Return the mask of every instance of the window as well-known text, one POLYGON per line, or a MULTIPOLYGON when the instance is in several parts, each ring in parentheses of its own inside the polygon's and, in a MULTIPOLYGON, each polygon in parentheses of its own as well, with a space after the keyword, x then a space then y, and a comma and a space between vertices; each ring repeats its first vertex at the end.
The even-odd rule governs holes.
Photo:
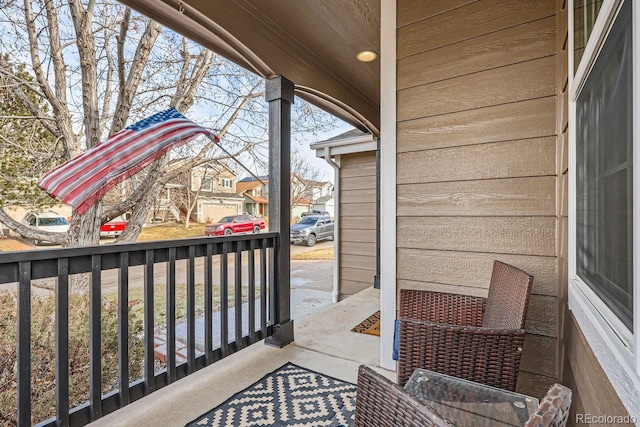
POLYGON ((632 122, 632 65, 631 2, 627 1, 618 16, 587 79, 576 102, 576 266, 578 275, 602 300, 613 313, 628 329, 633 330, 633 262, 632 237, 633 225, 632 122))
POLYGON ((200 187, 201 191, 213 191, 213 181, 212 177, 208 176, 202 176, 201 179, 200 187))
POLYGON ((578 65, 582 57, 589 38, 593 30, 596 19, 602 6, 603 0, 575 0, 574 3, 574 61, 574 72, 578 65))
POLYGON ((225 188, 232 188, 233 185, 233 181, 230 179, 223 178, 222 181, 222 187, 225 188))
POLYGON ((632 164, 639 159, 640 111, 633 99, 640 99, 640 88, 634 72, 634 56, 638 57, 640 34, 632 28, 640 16, 636 0, 574 0, 570 7, 573 36, 570 40, 570 60, 575 60, 570 77, 569 236, 569 276, 568 303, 575 319, 593 352, 631 416, 640 417, 640 321, 639 274, 640 257, 637 248, 640 241, 640 201, 634 191, 640 188, 640 173, 632 164))

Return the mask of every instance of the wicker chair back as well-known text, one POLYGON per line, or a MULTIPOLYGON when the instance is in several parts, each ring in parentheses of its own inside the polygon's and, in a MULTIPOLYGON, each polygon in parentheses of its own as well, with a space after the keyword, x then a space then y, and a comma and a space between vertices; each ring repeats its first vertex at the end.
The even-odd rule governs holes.
POLYGON ((486 328, 501 329, 520 329, 524 328, 525 318, 533 281, 533 276, 517 268, 499 261, 494 262, 489 291, 483 318, 482 326, 486 328))

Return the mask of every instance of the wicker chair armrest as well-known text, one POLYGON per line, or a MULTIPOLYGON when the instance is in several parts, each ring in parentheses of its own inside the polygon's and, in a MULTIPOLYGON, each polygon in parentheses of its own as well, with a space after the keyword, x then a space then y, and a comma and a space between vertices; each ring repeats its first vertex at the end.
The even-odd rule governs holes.
POLYGON ((451 427, 452 425, 439 415, 431 408, 399 386, 366 366, 362 365, 359 369, 358 373, 354 427, 387 427, 391 426, 398 427, 451 427))
POLYGON ((560 384, 555 383, 549 390, 541 402, 536 413, 532 414, 524 427, 563 427, 567 425, 569 416, 569 411, 572 399, 572 390, 560 384))
POLYGON ((486 303, 486 298, 464 295, 420 290, 402 289, 400 295, 400 304, 399 317, 433 322, 447 324, 458 325, 481 326, 486 303))
POLYGON ((401 318, 399 322, 399 338, 398 383, 403 386, 416 368, 422 368, 509 390, 515 390, 519 366, 525 334, 524 329, 496 329, 467 326, 452 325, 401 318))

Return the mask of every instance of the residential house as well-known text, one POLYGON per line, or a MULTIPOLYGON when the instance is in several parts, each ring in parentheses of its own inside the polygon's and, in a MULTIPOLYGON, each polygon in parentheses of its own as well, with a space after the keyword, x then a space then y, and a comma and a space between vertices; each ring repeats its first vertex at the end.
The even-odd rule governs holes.
MULTIPOLYGON (((303 212, 307 212, 313 208, 315 199, 323 198, 321 203, 325 203, 332 198, 328 197, 332 191, 332 186, 330 182, 310 180, 299 177, 296 173, 292 173, 290 182, 291 186, 291 218, 299 218, 303 212)), ((262 176, 260 177, 246 177, 240 180, 237 184, 237 192, 245 198, 243 206, 243 211, 258 216, 268 216, 268 188, 269 176, 262 176)))
MULTIPOLYGON (((268 2, 229 1, 222 7, 203 0, 177 1, 123 0, 128 5, 267 78, 267 99, 271 108, 272 189, 270 225, 275 232, 287 233, 288 205, 275 188, 288 189, 287 107, 296 95, 326 109, 369 135, 379 145, 376 155, 379 247, 381 329, 379 367, 396 369, 391 355, 398 292, 405 287, 484 296, 494 258, 507 262, 535 275, 525 328, 527 332, 516 389, 539 398, 556 381, 574 390, 570 424, 583 424, 584 415, 640 419, 640 276, 635 270, 640 263, 639 167, 632 167, 639 157, 640 89, 637 57, 640 47, 640 9, 633 0, 460 0, 438 1, 402 0, 322 2, 311 0, 268 2), (368 63, 355 60, 358 53, 369 59, 368 63)), ((338 195, 374 177, 347 180, 348 162, 372 163, 371 149, 358 148, 337 160, 339 146, 326 145, 322 156, 341 170, 338 195)), ((275 339, 282 346, 294 339, 287 306, 288 258, 282 255, 277 266, 284 305, 278 309, 275 339)), ((338 220, 353 208, 338 201, 338 220)), ((276 254, 289 255, 288 245, 279 245, 276 254)))
POLYGON ((236 187, 237 194, 243 197, 243 202, 242 211, 256 216, 263 217, 268 216, 269 209, 268 192, 268 177, 264 176, 259 178, 259 180, 253 177, 247 177, 237 182, 236 187))
POLYGON ((211 161, 190 169, 165 186, 164 197, 160 197, 160 206, 166 206, 166 210, 170 212, 178 210, 180 218, 183 218, 190 213, 190 220, 201 223, 209 223, 217 221, 224 216, 235 215, 242 212, 242 197, 236 194, 237 174, 221 162, 211 161))

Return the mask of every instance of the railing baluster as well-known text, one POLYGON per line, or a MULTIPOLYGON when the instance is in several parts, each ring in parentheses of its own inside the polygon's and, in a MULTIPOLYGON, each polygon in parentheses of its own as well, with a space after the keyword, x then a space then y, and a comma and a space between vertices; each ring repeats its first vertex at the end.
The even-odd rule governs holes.
POLYGON ((91 273, 90 296, 90 396, 90 403, 91 421, 96 420, 102 416, 102 406, 101 395, 102 388, 101 365, 102 361, 101 344, 101 255, 92 255, 91 260, 92 269, 91 273))
POLYGON ((119 355, 118 360, 118 373, 120 405, 125 406, 130 402, 129 383, 130 382, 129 373, 129 307, 128 303, 129 299, 129 252, 124 252, 120 254, 120 259, 118 275, 118 351, 119 355))
POLYGON ((68 258, 60 258, 58 261, 58 273, 56 291, 55 315, 56 319, 56 422, 60 425, 69 425, 69 350, 68 345, 69 339, 68 316, 69 312, 68 285, 69 274, 68 263, 68 258))
POLYGON ((256 241, 252 239, 250 242, 250 247, 248 253, 248 303, 249 317, 248 321, 250 342, 252 343, 256 341, 255 322, 256 311, 255 302, 255 255, 254 253, 256 241))
POLYGON ((17 420, 18 426, 31 426, 31 262, 22 260, 19 264, 18 314, 17 315, 18 336, 17 359, 17 387, 18 391, 17 400, 17 420))
POLYGON ((213 363, 212 338, 213 331, 212 322, 212 289, 213 285, 212 244, 206 244, 206 257, 204 260, 205 267, 204 294, 204 329, 205 359, 205 365, 209 365, 213 363))
POLYGON ((144 372, 145 394, 149 394, 155 390, 154 373, 154 260, 154 251, 151 249, 147 249, 145 255, 144 284, 144 372))
POLYGON ((261 328, 262 336, 266 338, 267 332, 267 257, 266 240, 262 239, 260 242, 260 296, 261 300, 260 304, 261 328))
POLYGON ((238 350, 242 348, 243 325, 242 320, 242 298, 242 259, 241 242, 236 240, 235 265, 235 335, 236 349, 238 350))
POLYGON ((166 361, 167 365, 168 379, 169 383, 175 382, 177 378, 176 365, 176 350, 175 346, 176 334, 176 322, 175 318, 176 306, 176 292, 175 288, 176 278, 176 247, 171 247, 168 252, 167 281, 167 290, 166 307, 167 319, 166 342, 166 353, 167 357, 166 361))
POLYGON ((195 246, 189 246, 188 251, 187 285, 187 369, 189 375, 195 371, 195 347, 196 343, 195 336, 195 246))
POLYGON ((276 256, 278 252, 275 247, 269 249, 268 263, 269 277, 269 323, 274 324, 276 323, 279 315, 279 305, 278 284, 276 256))
POLYGON ((229 354, 228 349, 228 242, 224 242, 222 246, 222 250, 220 266, 221 277, 220 284, 220 319, 221 337, 220 335, 221 343, 221 353, 223 358, 229 354))

